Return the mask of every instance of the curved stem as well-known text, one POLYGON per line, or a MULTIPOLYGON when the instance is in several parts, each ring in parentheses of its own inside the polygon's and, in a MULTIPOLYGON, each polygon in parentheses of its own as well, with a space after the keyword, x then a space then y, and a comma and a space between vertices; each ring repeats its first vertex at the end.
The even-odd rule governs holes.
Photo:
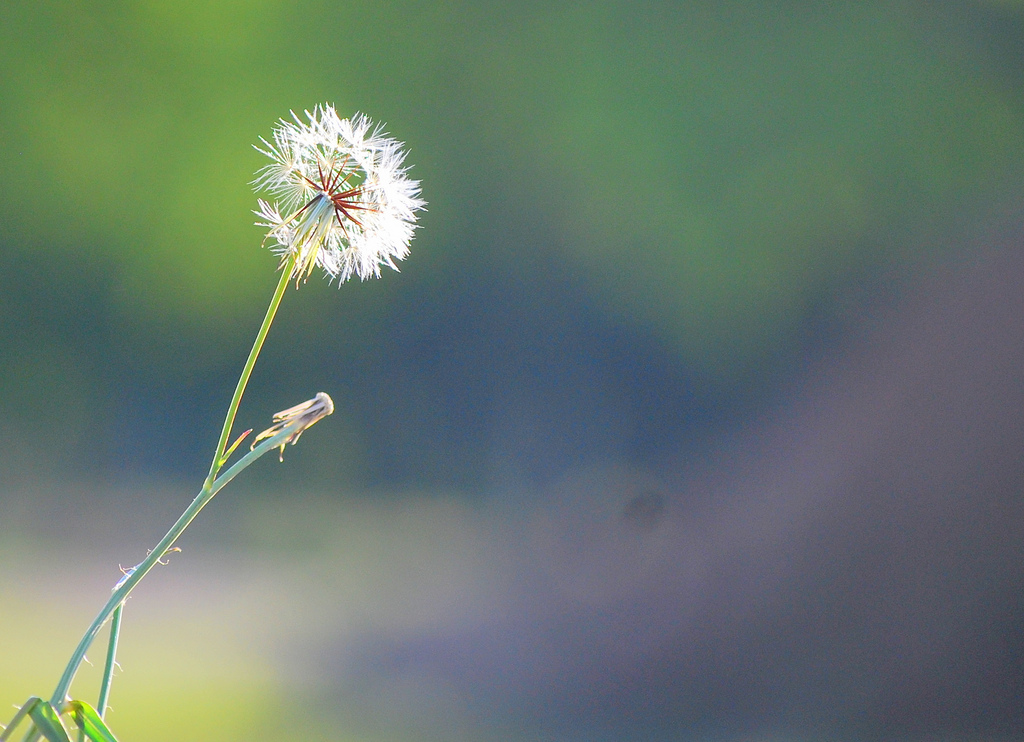
POLYGON ((85 633, 74 652, 54 692, 50 702, 57 709, 62 708, 68 690, 87 651, 105 622, 124 601, 132 590, 163 557, 191 522, 219 491, 239 473, 263 455, 287 442, 297 429, 301 428, 301 421, 297 421, 274 436, 262 442, 233 465, 220 477, 206 484, 193 501, 163 538, 142 562, 126 574, 113 592, 110 598, 85 633))
POLYGON ((102 719, 106 713, 113 673, 116 662, 116 654, 120 631, 124 603, 119 603, 112 615, 107 654, 103 673, 97 705, 97 710, 99 715, 102 719))
MULTIPOLYGON (((239 379, 228 409, 209 473, 198 495, 164 537, 142 562, 125 574, 78 644, 54 692, 51 703, 57 709, 62 708, 68 691, 87 650, 106 621, 116 612, 119 620, 121 607, 131 591, 163 557, 191 522, 222 487, 253 462, 268 451, 285 443, 300 425, 289 426, 256 447, 238 461, 222 477, 216 478, 225 463, 227 443, 243 393, 282 299, 298 257, 294 251, 287 256, 281 267, 281 277, 239 379)), ((105 669, 101 692, 100 713, 103 713, 110 682, 107 672, 112 670, 113 651, 116 647, 116 633, 111 640, 109 662, 111 666, 105 669)))
POLYGON ((237 411, 252 371, 282 299, 298 257, 297 252, 291 252, 283 263, 281 269, 281 277, 238 381, 227 412, 221 433, 208 475, 204 484, 204 488, 212 483, 223 464, 225 451, 237 411))

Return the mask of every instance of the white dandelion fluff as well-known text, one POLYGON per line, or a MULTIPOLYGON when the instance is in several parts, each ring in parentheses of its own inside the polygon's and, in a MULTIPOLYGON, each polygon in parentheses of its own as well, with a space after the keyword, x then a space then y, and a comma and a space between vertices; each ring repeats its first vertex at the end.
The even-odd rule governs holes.
POLYGON ((268 228, 267 237, 283 261, 295 253, 297 259, 291 276, 306 279, 317 264, 330 276, 344 282, 354 274, 362 279, 379 276, 382 264, 398 270, 395 261, 406 258, 416 225, 416 212, 424 208, 419 182, 408 178, 403 144, 391 138, 359 113, 351 119, 340 119, 332 106, 325 104, 305 113, 308 124, 293 113, 294 122, 281 120, 273 133, 272 142, 264 139, 256 149, 270 158, 272 162, 259 170, 253 186, 272 195, 273 201, 259 200, 258 225, 268 228))

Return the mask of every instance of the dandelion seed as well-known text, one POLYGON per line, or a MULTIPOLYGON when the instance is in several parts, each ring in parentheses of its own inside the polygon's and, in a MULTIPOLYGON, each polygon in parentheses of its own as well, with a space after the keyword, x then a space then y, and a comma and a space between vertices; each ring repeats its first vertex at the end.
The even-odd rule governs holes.
POLYGON ((273 161, 259 170, 254 185, 258 191, 267 191, 276 201, 259 200, 258 225, 268 228, 267 239, 274 240, 273 250, 285 260, 293 254, 298 257, 291 276, 305 281, 317 264, 331 277, 343 282, 354 274, 363 279, 379 276, 382 265, 397 269, 394 261, 406 258, 416 225, 416 212, 424 208, 419 182, 408 178, 403 145, 372 126, 369 119, 359 114, 350 119, 340 119, 332 106, 326 104, 305 112, 308 124, 293 113, 294 122, 281 120, 273 132, 272 141, 262 140, 263 147, 255 147, 273 161))

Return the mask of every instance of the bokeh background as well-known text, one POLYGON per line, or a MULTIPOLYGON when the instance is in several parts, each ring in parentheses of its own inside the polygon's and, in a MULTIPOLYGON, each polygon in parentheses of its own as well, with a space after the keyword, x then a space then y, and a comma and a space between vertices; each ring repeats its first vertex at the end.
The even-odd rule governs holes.
MULTIPOLYGON (((328 740, 1003 740, 1024 738, 1024 383, 1024 5, 1018 2, 451 2, 3 0, 0 20, 0 706, 50 693, 73 646, 121 573, 156 542, 200 486, 233 385, 276 280, 276 259, 261 245, 249 183, 262 158, 251 146, 288 112, 332 101, 341 113, 367 112, 406 144, 429 207, 402 273, 336 287, 317 277, 287 295, 239 416, 240 428, 265 428, 272 413, 327 390, 339 408, 278 463, 268 456, 224 491, 128 603, 109 722, 122 739, 328 740)), ((73 692, 94 701, 97 668, 85 668, 73 692)))

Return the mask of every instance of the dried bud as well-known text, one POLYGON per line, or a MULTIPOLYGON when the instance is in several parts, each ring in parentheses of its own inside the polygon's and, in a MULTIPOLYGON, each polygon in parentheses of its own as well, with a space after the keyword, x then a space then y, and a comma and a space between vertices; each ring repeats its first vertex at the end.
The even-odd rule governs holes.
POLYGON ((334 403, 328 394, 320 392, 312 399, 277 413, 273 417, 274 425, 258 434, 251 444, 250 451, 262 440, 271 438, 287 429, 291 429, 291 434, 281 443, 279 460, 283 461, 283 454, 285 447, 288 443, 295 444, 305 430, 321 419, 333 413, 334 409, 334 403))

